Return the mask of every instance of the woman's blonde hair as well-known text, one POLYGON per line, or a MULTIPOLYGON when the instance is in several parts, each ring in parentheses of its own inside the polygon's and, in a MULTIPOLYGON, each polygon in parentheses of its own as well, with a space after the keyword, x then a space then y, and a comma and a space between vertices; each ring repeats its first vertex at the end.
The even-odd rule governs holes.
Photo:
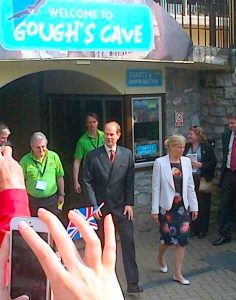
POLYGON ((165 147, 169 149, 171 145, 184 145, 186 141, 185 137, 181 135, 177 134, 173 134, 175 135, 172 135, 166 139, 164 143, 165 147))
POLYGON ((195 125, 197 126, 191 126, 189 129, 189 130, 194 132, 199 138, 200 143, 202 143, 206 142, 207 138, 206 135, 203 130, 202 127, 195 125))

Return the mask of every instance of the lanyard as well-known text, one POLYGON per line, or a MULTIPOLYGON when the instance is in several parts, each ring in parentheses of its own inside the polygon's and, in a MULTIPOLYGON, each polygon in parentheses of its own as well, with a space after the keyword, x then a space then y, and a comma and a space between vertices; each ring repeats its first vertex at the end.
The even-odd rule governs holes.
POLYGON ((93 143, 92 139, 90 136, 89 139, 91 143, 95 150, 96 149, 99 147, 99 139, 100 137, 98 133, 97 145, 93 143))
POLYGON ((194 154, 196 154, 200 146, 200 143, 195 150, 194 152, 192 145, 191 146, 191 152, 194 154))
POLYGON ((40 177, 43 178, 44 174, 45 173, 48 161, 48 157, 46 158, 46 162, 45 162, 43 170, 42 171, 40 167, 39 169, 38 162, 33 159, 34 163, 40 174, 40 177))

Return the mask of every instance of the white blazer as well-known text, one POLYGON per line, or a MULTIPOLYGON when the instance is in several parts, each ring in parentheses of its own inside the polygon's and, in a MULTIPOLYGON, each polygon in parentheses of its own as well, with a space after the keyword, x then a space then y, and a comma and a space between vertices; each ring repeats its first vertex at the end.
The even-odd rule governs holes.
MULTIPOLYGON (((169 154, 167 155, 156 159, 154 163, 152 181, 152 214, 159 214, 159 207, 160 207, 166 210, 170 210, 172 206, 175 193, 175 187, 173 177, 171 170, 169 154)), ((182 194, 184 205, 186 209, 190 208, 190 211, 198 211, 198 204, 194 186, 194 183, 192 175, 192 168, 190 159, 186 157, 182 156, 180 159, 181 163, 183 177, 183 181, 182 194)))

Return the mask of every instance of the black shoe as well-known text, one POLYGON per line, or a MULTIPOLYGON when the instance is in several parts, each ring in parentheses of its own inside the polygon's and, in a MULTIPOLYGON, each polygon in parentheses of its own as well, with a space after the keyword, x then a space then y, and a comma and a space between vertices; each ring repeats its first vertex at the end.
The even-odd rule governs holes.
POLYGON ((139 293, 143 292, 143 288, 141 287, 137 284, 128 284, 127 291, 127 293, 139 293))
POLYGON ((212 245, 215 246, 223 245, 224 244, 232 242, 231 241, 231 237, 220 237, 220 238, 214 241, 213 241, 212 245))

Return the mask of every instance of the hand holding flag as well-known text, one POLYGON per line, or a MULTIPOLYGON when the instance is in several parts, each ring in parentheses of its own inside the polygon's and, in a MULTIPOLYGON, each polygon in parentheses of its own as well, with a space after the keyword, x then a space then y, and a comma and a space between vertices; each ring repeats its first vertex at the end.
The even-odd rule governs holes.
MULTIPOLYGON (((74 209, 74 211, 84 218, 93 229, 96 230, 98 229, 98 226, 94 216, 97 212, 98 211, 103 207, 104 203, 103 203, 98 207, 93 206, 80 208, 78 209, 74 209)), ((67 231, 69 235, 72 240, 77 240, 81 238, 82 238, 82 236, 77 227, 70 221, 67 227, 67 231)))

